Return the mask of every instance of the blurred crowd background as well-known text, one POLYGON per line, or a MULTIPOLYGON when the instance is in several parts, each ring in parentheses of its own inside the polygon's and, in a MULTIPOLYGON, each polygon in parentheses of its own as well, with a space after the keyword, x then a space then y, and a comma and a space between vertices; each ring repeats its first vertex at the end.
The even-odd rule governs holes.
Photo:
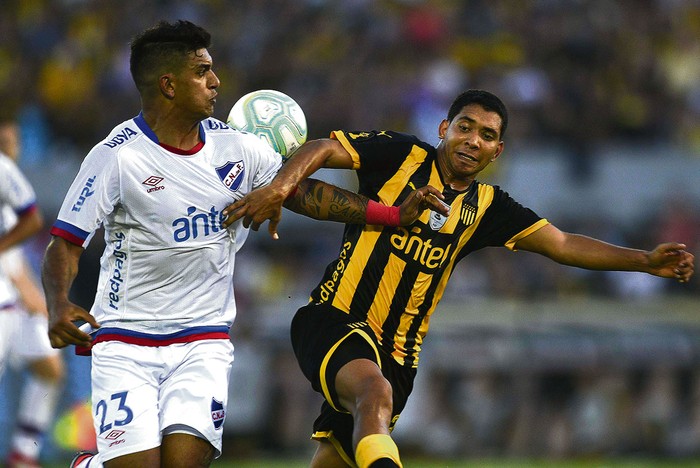
MULTIPOLYGON (((661 241, 682 241, 698 256, 700 243, 700 1, 694 0, 198 0, 137 2, 121 0, 3 0, 0 21, 0 118, 15 118, 22 124, 22 168, 34 184, 49 226, 84 155, 118 123, 136 115, 141 107, 128 70, 129 39, 158 20, 190 19, 213 34, 214 69, 221 80, 216 116, 223 120, 238 97, 254 89, 271 88, 290 94, 305 110, 311 138, 326 137, 331 129, 391 129, 413 133, 435 144, 438 125, 455 95, 467 88, 485 88, 503 97, 511 112, 505 153, 481 179, 500 186, 561 228, 648 250, 661 241)), ((685 285, 633 273, 599 273, 561 267, 537 256, 495 249, 474 254, 459 266, 432 323, 414 397, 395 430, 401 448, 410 453, 463 458, 491 455, 553 457, 635 455, 661 457, 700 457, 700 277, 685 285)), ((314 445, 307 439, 320 402, 296 367, 287 338, 289 321, 338 249, 342 226, 305 220, 287 211, 281 226, 281 241, 270 241, 265 230, 251 235, 237 262, 236 289, 240 312, 232 334, 236 351, 226 432, 225 458, 263 453, 307 455, 314 445)), ((89 396, 89 360, 64 351, 70 372, 55 433, 46 450, 46 458, 62 458, 81 445, 79 409, 89 396)), ((72 296, 85 307, 91 306, 102 245, 98 234, 86 252, 72 296)), ((13 396, 22 375, 8 373, 0 383, 0 428, 12 421, 13 396)), ((47 232, 27 245, 37 268, 48 240, 47 232)), ((320 173, 333 182, 353 188, 353 173, 320 173)), ((0 452, 8 442, 0 435, 0 452)))

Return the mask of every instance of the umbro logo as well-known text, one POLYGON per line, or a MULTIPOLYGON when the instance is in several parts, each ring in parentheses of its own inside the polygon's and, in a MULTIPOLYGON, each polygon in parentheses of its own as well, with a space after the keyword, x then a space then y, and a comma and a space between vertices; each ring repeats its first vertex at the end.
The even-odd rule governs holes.
POLYGON ((146 192, 149 193, 156 191, 162 190, 166 187, 159 185, 164 179, 163 177, 153 176, 149 176, 146 180, 142 182, 142 184, 151 187, 146 192))

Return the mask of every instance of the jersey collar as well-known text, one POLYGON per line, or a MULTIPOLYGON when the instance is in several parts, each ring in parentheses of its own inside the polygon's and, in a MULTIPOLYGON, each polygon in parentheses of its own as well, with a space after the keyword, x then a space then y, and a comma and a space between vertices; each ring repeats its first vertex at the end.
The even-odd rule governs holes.
MULTIPOLYGON (((141 131, 151 140, 156 144, 161 145, 156 135, 146 122, 142 112, 140 112, 133 120, 141 131)), ((202 145, 206 142, 206 135, 202 121, 199 124, 199 134, 202 145)), ((197 147, 201 147, 198 144, 197 147)))

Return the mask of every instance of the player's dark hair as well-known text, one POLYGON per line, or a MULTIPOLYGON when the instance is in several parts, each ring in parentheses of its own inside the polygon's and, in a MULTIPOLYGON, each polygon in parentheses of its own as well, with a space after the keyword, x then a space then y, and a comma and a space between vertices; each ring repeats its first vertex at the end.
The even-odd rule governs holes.
POLYGON ((211 42, 211 35, 205 29, 185 20, 179 20, 173 24, 163 21, 135 36, 131 42, 130 70, 137 88, 141 93, 148 85, 152 85, 157 76, 179 69, 185 61, 187 54, 196 50, 209 47, 211 42))
POLYGON ((472 104, 478 104, 488 111, 497 113, 501 119, 500 138, 502 139, 506 131, 508 123, 508 112, 506 106, 496 95, 484 90, 470 89, 459 95, 453 102, 448 111, 447 120, 450 122, 458 115, 465 106, 472 104))

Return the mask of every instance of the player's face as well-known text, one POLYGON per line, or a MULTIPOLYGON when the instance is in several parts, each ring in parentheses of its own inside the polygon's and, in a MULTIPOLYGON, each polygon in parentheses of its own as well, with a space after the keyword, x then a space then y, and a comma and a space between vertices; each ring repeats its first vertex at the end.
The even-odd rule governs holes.
POLYGON ((441 167, 448 178, 471 181, 474 177, 498 157, 503 149, 503 143, 500 139, 501 118, 497 113, 486 110, 478 104, 469 104, 450 122, 443 120, 439 127, 439 135, 442 140, 440 153, 442 161, 441 167))
POLYGON ((221 83, 212 68, 212 59, 207 49, 200 49, 195 52, 191 52, 184 67, 177 75, 175 93, 175 98, 179 108, 186 114, 191 114, 199 120, 210 117, 214 112, 218 87, 221 83))

